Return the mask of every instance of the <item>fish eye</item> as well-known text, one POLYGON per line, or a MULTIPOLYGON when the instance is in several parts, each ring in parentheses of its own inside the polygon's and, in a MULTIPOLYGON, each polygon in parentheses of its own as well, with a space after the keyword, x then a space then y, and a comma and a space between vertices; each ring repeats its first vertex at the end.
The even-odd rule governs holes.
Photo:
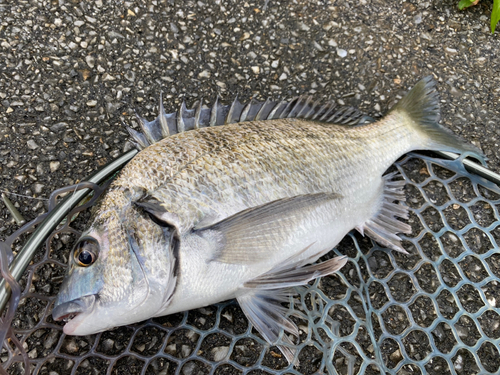
POLYGON ((99 244, 95 239, 87 237, 89 238, 84 238, 79 241, 75 247, 74 254, 74 258, 77 264, 82 267, 87 267, 93 264, 97 259, 99 248, 99 244))

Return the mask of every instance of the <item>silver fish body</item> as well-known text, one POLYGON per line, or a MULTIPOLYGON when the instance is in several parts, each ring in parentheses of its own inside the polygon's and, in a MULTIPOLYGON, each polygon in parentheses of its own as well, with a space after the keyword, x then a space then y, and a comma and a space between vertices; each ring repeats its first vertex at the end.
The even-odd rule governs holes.
MULTIPOLYGON (((203 306, 235 297, 249 319, 270 343, 276 342, 281 328, 297 336, 299 330, 283 315, 280 303, 286 300, 288 287, 304 284, 315 278, 333 273, 344 265, 348 259, 341 257, 310 265, 331 249, 354 227, 393 250, 404 251, 396 234, 409 231, 411 227, 396 219, 407 215, 404 206, 393 203, 404 200, 402 182, 383 175, 387 168, 404 153, 417 149, 436 149, 458 152, 477 151, 437 124, 439 113, 434 85, 430 79, 424 79, 381 121, 358 126, 343 126, 296 118, 265 120, 202 128, 170 136, 144 149, 121 172, 96 208, 91 224, 77 245, 69 263, 68 273, 56 302, 53 314, 56 319, 74 317, 63 327, 66 334, 84 335, 149 318, 203 306)), ((290 361, 294 351, 284 345, 281 349, 290 361)), ((285 342, 293 342, 285 335, 285 342)))

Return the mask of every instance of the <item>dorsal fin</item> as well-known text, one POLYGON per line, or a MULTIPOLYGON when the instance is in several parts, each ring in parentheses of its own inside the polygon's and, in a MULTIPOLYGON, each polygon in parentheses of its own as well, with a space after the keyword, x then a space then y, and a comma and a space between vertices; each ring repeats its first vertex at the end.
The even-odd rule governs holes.
POLYGON ((140 150, 166 137, 182 132, 209 126, 216 126, 256 120, 261 121, 282 118, 303 118, 328 123, 333 123, 345 125, 357 125, 363 116, 357 109, 350 107, 337 107, 335 102, 331 100, 324 101, 320 99, 314 101, 312 96, 303 95, 289 100, 274 101, 269 98, 263 102, 253 99, 247 104, 239 103, 237 96, 230 105, 221 105, 218 96, 212 105, 208 107, 204 106, 201 98, 190 110, 183 101, 178 111, 170 113, 165 112, 162 101, 162 95, 160 95, 159 115, 152 121, 148 121, 137 115, 137 119, 141 129, 140 133, 139 131, 126 127, 134 141, 134 146, 140 150))

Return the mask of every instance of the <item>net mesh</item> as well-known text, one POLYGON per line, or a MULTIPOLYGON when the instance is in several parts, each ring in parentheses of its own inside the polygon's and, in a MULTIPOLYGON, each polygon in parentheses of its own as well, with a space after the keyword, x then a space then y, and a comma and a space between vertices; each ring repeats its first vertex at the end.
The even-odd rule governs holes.
MULTIPOLYGON (((230 301, 192 311, 167 316, 85 337, 65 336, 62 331, 62 324, 51 319, 52 305, 64 275, 66 261, 74 235, 70 233, 56 235, 49 249, 38 253, 21 280, 23 293, 11 327, 29 359, 30 372, 42 374, 252 374, 307 374, 318 373, 341 374, 455 374, 497 373, 500 365, 499 347, 500 343, 500 290, 498 282, 500 275, 500 189, 491 182, 466 172, 460 161, 447 161, 426 156, 410 154, 394 165, 407 181, 406 190, 412 234, 402 238, 408 255, 385 250, 370 240, 354 233, 349 234, 326 258, 345 253, 350 259, 346 266, 337 274, 317 280, 306 288, 297 288, 298 293, 290 303, 289 314, 300 330, 295 364, 289 364, 276 347, 270 347, 250 325, 236 302, 230 301)), ((25 365, 13 340, 7 340, 1 353, 2 367, 12 374, 23 374, 25 365)), ((86 222, 83 213, 75 225, 86 222)))

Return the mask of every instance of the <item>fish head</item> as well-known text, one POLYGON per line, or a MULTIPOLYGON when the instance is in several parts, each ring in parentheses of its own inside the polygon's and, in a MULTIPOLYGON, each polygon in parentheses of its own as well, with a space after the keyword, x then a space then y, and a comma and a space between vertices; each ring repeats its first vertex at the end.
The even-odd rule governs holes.
POLYGON ((148 218, 140 208, 131 205, 125 210, 109 210, 95 218, 90 228, 79 239, 69 257, 67 273, 56 300, 52 314, 55 320, 65 320, 64 333, 71 335, 87 335, 103 331, 114 327, 133 323, 150 318, 168 304, 176 286, 175 266, 177 262, 169 250, 172 237, 169 228, 161 227, 148 218))

